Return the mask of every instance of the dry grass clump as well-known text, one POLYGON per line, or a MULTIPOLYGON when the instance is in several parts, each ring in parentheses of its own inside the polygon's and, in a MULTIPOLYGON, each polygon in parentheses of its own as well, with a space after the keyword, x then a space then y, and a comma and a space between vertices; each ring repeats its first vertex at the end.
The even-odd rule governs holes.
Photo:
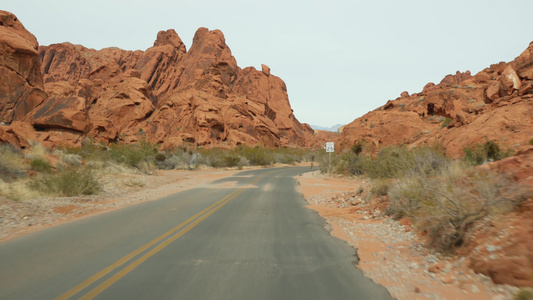
POLYGON ((87 168, 73 168, 60 173, 41 176, 28 182, 28 186, 32 189, 44 195, 57 196, 67 196, 90 195, 95 194, 101 190, 101 187, 92 170, 87 168))
POLYGON ((512 210, 527 198, 531 191, 524 187, 518 185, 505 176, 488 171, 479 171, 460 161, 454 161, 442 168, 435 176, 429 177, 423 174, 406 177, 397 181, 391 188, 389 193, 390 201, 388 208, 388 213, 398 218, 409 217, 419 229, 425 231, 430 239, 433 246, 444 252, 449 252, 462 244, 468 230, 474 223, 487 216, 507 212, 512 210))
POLYGON ((20 150, 15 148, 8 144, 0 144, 0 180, 6 182, 10 182, 19 178, 25 177, 27 173, 27 165, 25 162, 24 156, 20 150))
POLYGON ((35 191, 28 187, 27 183, 27 179, 23 179, 25 180, 21 180, 9 183, 4 182, 0 179, 0 195, 8 199, 15 201, 20 201, 20 200, 39 196, 39 193, 35 191))

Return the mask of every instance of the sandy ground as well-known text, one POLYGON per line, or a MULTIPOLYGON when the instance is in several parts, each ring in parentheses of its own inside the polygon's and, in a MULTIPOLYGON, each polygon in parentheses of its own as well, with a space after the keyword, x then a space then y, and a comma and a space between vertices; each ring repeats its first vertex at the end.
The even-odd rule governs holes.
POLYGON ((152 201, 187 189, 205 186, 218 179, 230 176, 241 171, 235 170, 204 169, 204 170, 185 171, 181 170, 159 171, 154 175, 149 175, 125 173, 118 173, 102 174, 99 180, 103 187, 103 191, 97 195, 74 197, 64 197, 34 198, 15 201, 0 197, 0 241, 6 240, 25 233, 70 220, 101 212, 120 208, 144 201, 152 201))
POLYGON ((298 177, 300 191, 309 203, 309 208, 317 211, 328 223, 331 234, 346 241, 357 250, 359 261, 357 267, 361 269, 365 275, 387 288, 393 297, 400 299, 467 299, 471 300, 484 299, 511 299, 518 288, 502 285, 496 285, 486 276, 474 273, 468 266, 466 259, 458 257, 444 257, 428 250, 423 244, 423 239, 411 232, 409 224, 403 225, 383 215, 378 206, 371 204, 363 191, 370 188, 369 183, 358 179, 351 179, 321 175, 318 171, 306 173, 298 177))

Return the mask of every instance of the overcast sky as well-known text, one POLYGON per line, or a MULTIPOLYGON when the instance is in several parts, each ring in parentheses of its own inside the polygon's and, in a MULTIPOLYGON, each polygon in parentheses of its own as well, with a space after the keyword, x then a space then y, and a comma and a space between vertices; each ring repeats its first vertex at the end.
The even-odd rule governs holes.
POLYGON ((128 50, 144 50, 152 46, 158 31, 174 28, 189 50, 195 31, 200 27, 223 30, 227 43, 241 68, 252 66, 260 69, 262 63, 270 66, 272 74, 282 78, 287 84, 290 102, 297 118, 302 122, 325 126, 347 123, 399 96, 402 91, 419 93, 427 82, 439 82, 446 74, 469 70, 476 73, 494 63, 513 60, 533 41, 532 0, 362 0, 297 1, 285 0, 254 1, 250 0, 203 1, 199 0, 176 1, 48 0, 0 0, 0 9, 15 13, 27 29, 35 35, 41 45, 69 42, 97 49, 113 46, 128 50))

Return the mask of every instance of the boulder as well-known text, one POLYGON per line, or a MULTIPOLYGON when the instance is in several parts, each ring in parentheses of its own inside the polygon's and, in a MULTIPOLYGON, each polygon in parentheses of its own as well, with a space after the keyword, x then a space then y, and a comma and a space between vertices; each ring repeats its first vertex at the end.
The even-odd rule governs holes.
POLYGON ((515 71, 511 66, 507 66, 505 70, 503 72, 500 78, 500 83, 501 81, 502 86, 507 93, 508 94, 510 94, 514 91, 512 90, 516 90, 520 89, 521 85, 521 81, 519 77, 515 71))

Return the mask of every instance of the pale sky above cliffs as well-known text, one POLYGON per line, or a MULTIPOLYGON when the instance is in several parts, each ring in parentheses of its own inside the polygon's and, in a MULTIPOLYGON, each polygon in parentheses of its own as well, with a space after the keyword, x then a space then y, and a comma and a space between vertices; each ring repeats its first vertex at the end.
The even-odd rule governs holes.
POLYGON ((419 93, 427 82, 439 82, 447 74, 469 70, 474 74, 494 63, 513 60, 533 41, 532 0, 451 0, 445 1, 423 0, 387 0, 271 1, 204 1, 200 0, 172 1, 50 0, 46 1, 0 0, 0 9, 14 13, 29 31, 35 35, 41 45, 69 42, 96 49, 117 47, 128 50, 144 50, 152 46, 158 31, 172 28, 177 32, 189 49, 195 32, 200 27, 221 30, 240 67, 254 66, 260 70, 262 62, 270 67, 273 74, 282 78, 287 84, 290 102, 296 116, 302 122, 325 126, 349 122, 399 96, 402 91, 419 93))

